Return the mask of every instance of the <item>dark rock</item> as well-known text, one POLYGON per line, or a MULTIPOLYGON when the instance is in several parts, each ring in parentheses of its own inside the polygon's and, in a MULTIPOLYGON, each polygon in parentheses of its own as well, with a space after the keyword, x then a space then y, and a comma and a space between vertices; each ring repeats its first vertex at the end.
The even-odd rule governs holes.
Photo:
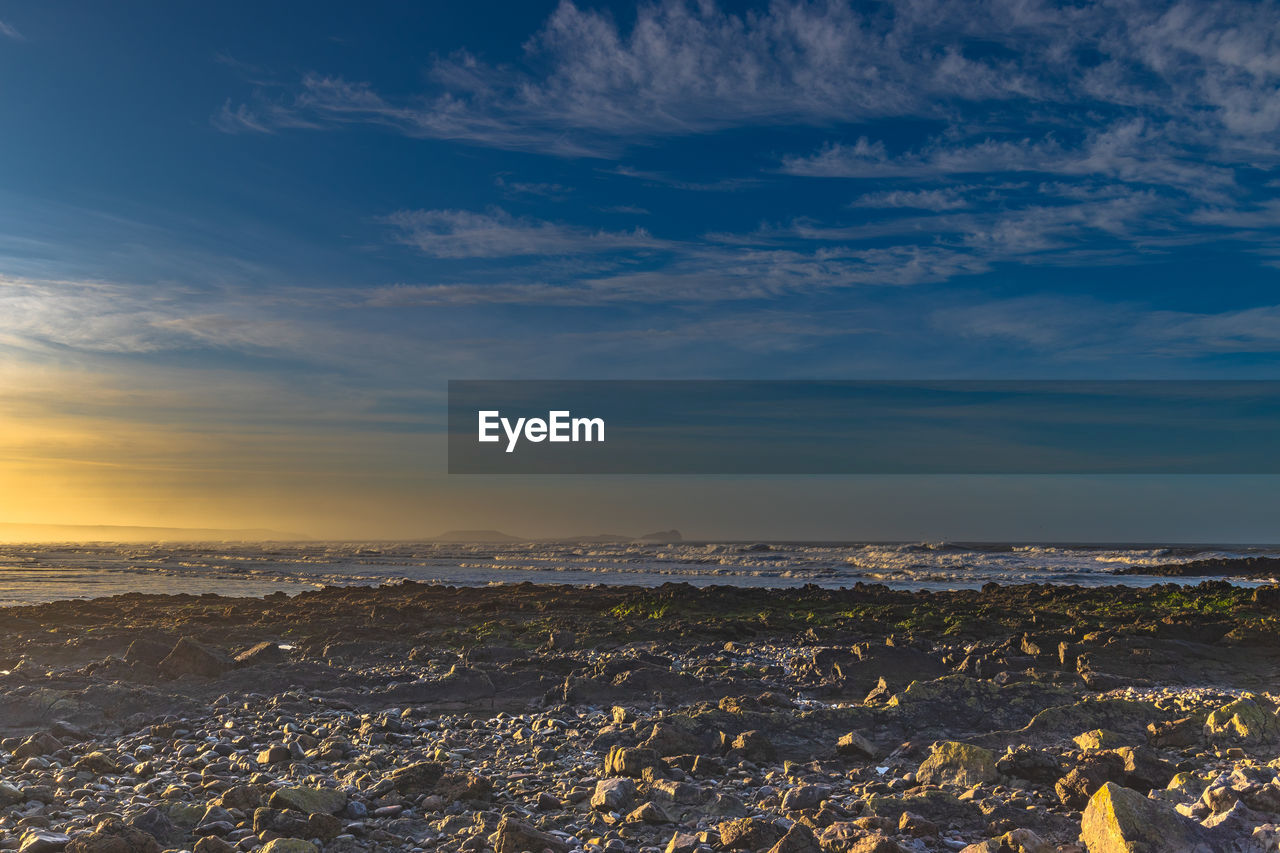
POLYGON ((209 678, 215 678, 224 674, 233 667, 233 663, 225 654, 190 637, 183 637, 157 666, 159 671, 171 678, 177 678, 188 675, 209 678))
POLYGON ((1025 744, 1021 744, 997 759, 996 768, 1000 774, 1041 784, 1051 785, 1063 776, 1063 770, 1058 759, 1050 753, 1036 749, 1025 744))
POLYGON ((721 846, 726 850, 747 850, 754 851, 767 849, 775 844, 781 839, 783 832, 773 823, 757 818, 745 817, 720 823, 718 828, 721 839, 721 846))
POLYGON ((542 851, 549 850, 553 853, 567 853, 569 846, 562 839, 536 829, 529 825, 508 816, 501 819, 494 837, 494 846, 496 853, 524 853, 524 851, 542 851))
POLYGON ((234 659, 236 663, 242 666, 252 666, 279 663, 287 660, 287 656, 278 643, 271 641, 263 641, 236 655, 234 659))
POLYGON ((66 853, 160 853, 162 848, 155 838, 148 833, 134 826, 130 826, 115 818, 109 818, 102 822, 90 833, 76 837, 65 848, 66 853))

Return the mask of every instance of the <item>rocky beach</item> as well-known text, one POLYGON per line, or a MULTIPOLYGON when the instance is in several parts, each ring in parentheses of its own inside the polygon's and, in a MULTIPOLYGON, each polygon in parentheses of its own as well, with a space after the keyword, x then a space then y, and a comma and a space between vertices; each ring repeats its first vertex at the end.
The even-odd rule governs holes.
POLYGON ((38 853, 408 851, 675 853, 768 853, 1273 851, 1280 836, 1280 719, 1272 692, 1280 662, 1280 589, 1207 581, 1196 586, 1111 587, 989 586, 974 591, 906 592, 868 584, 843 590, 533 585, 461 588, 410 582, 248 598, 135 594, 7 608, 0 628, 0 848, 38 853))

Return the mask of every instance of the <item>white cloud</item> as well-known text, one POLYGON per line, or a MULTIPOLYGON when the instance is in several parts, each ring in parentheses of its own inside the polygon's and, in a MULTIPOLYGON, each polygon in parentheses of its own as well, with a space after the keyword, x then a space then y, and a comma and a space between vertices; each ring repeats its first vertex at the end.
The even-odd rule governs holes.
POLYGON ((25 37, 12 25, 0 19, 0 35, 9 39, 17 41, 25 40, 25 37))

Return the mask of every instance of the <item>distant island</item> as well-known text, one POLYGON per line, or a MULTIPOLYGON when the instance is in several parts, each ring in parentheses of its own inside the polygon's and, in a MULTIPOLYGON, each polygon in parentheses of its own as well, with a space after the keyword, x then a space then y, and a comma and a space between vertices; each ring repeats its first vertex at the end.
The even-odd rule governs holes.
POLYGON ((564 543, 603 544, 635 542, 674 542, 683 541, 683 537, 679 530, 675 529, 653 532, 638 537, 613 534, 600 534, 549 538, 519 537, 496 530, 485 529, 481 530, 451 530, 426 541, 445 544, 564 543))

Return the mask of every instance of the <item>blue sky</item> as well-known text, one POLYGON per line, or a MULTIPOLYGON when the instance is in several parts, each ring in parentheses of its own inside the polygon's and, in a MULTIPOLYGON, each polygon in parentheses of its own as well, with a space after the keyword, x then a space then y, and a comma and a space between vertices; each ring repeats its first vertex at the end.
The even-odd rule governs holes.
MULTIPOLYGON (((447 378, 1275 377, 1280 346, 1280 133, 1280 47, 1275 3, 902 2, 879 4, 314 3, 309 5, 0 3, 0 395, 13 425, 1 450, 13 489, 40 495, 0 507, 23 521, 244 522, 265 515, 289 523, 386 534, 488 521, 521 522, 513 484, 457 484, 439 476, 441 398, 447 378), (343 493, 369 510, 348 528, 343 493), (63 513, 68 489, 85 498, 63 513)), ((614 486, 594 481, 538 529, 622 523, 629 507, 591 515, 614 486)), ((1253 485, 1253 499, 1273 500, 1273 485, 1253 485)), ((660 500, 636 515, 658 521, 660 500)), ((849 482, 848 501, 872 488, 849 482)))

